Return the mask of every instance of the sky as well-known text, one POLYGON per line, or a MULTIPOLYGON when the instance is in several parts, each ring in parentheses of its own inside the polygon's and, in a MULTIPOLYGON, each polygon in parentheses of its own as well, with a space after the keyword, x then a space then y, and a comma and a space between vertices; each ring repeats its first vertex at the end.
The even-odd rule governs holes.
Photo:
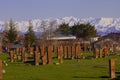
POLYGON ((120 0, 0 0, 0 20, 7 20, 11 19, 19 21, 24 20, 39 19, 56 18, 61 18, 67 16, 67 17, 72 16, 79 18, 83 18, 92 17, 96 18, 101 17, 106 17, 115 18, 120 17, 120 0))

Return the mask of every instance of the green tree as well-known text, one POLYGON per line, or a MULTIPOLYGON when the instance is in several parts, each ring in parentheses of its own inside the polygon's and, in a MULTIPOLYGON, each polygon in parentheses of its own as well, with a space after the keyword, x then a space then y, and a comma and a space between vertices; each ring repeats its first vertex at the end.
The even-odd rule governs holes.
POLYGON ((27 47, 30 47, 34 45, 32 44, 34 44, 36 39, 35 32, 34 32, 32 23, 29 21, 28 32, 27 30, 26 37, 26 43, 27 47))
POLYGON ((69 35, 71 31, 70 30, 69 24, 64 23, 58 26, 60 27, 58 29, 59 33, 63 34, 64 35, 69 35))
POLYGON ((12 18, 8 23, 4 23, 6 24, 5 33, 6 35, 5 36, 6 40, 5 38, 6 42, 14 43, 17 39, 18 33, 15 26, 14 21, 13 23, 12 18))
POLYGON ((78 24, 74 24, 71 28, 71 33, 76 36, 79 37, 86 38, 96 36, 97 32, 94 26, 89 23, 85 24, 76 23, 78 24))

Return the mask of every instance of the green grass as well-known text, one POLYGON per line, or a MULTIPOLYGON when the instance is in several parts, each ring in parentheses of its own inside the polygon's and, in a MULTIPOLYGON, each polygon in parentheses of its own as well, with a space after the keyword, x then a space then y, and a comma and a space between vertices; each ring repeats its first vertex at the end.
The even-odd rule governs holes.
MULTIPOLYGON (((6 60, 8 64, 8 66, 3 65, 3 69, 7 70, 5 74, 3 74, 3 79, 1 80, 108 80, 110 79, 106 77, 109 77, 109 59, 111 58, 115 58, 116 60, 116 72, 118 72, 119 74, 115 74, 118 76, 120 76, 120 60, 120 56, 110 56, 105 58, 101 58, 95 59, 94 58, 90 59, 86 59, 74 60, 76 59, 70 60, 64 60, 64 62, 63 64, 55 65, 56 64, 42 65, 36 66, 28 64, 22 62, 18 62, 10 63, 8 58, 10 57, 6 54, 0 54, 0 58, 3 60, 6 60)), ((53 61, 54 62, 58 62, 55 58, 53 61)), ((86 55, 90 53, 85 53, 83 54, 87 57, 86 55)))

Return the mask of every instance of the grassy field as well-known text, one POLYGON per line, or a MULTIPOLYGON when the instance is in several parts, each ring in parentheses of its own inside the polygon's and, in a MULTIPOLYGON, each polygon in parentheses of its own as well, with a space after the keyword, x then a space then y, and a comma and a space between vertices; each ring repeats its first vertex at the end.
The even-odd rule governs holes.
MULTIPOLYGON (((8 66, 3 65, 3 69, 7 70, 5 71, 7 72, 3 75, 3 79, 1 80, 110 80, 109 75, 109 59, 112 58, 116 59, 116 71, 117 79, 115 80, 120 80, 118 79, 120 76, 120 56, 115 56, 115 55, 104 58, 99 59, 101 58, 96 59, 92 58, 83 59, 75 60, 76 59, 70 60, 64 60, 64 62, 63 64, 55 65, 56 64, 43 65, 35 66, 27 63, 19 62, 10 63, 8 58, 9 58, 7 54, 0 54, 0 59, 5 60, 8 64, 8 66)), ((53 59, 53 62, 59 62, 55 59, 53 59)), ((85 53, 84 56, 88 55, 90 53, 85 53)))

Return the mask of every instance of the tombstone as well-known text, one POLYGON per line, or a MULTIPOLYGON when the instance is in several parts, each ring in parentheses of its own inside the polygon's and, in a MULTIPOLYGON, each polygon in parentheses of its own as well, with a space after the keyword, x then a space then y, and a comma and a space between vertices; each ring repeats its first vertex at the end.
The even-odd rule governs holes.
POLYGON ((67 56, 69 57, 67 58, 71 58, 71 46, 67 46, 68 50, 67 56))
POLYGON ((75 46, 73 44, 72 49, 72 60, 75 56, 75 46))
POLYGON ((2 46, 0 42, 0 55, 2 52, 2 46))
POLYGON ((48 64, 51 64, 52 62, 52 46, 48 46, 48 50, 47 54, 48 58, 48 64))
POLYGON ((24 60, 25 54, 25 48, 23 48, 25 47, 21 48, 21 55, 22 61, 26 61, 24 60))
POLYGON ((35 51, 34 53, 34 57, 35 65, 39 65, 39 56, 38 51, 35 51))
POLYGON ((98 58, 98 49, 96 47, 94 50, 94 57, 97 58, 98 58))
POLYGON ((109 70, 110 78, 113 79, 116 77, 115 72, 115 59, 110 59, 109 62, 109 70))
POLYGON ((117 50, 116 45, 113 45, 113 52, 116 53, 117 53, 117 50))
POLYGON ((30 54, 33 54, 34 48, 32 47, 30 47, 30 54))
POLYGON ((10 51, 10 62, 14 62, 14 58, 13 51, 10 51))
POLYGON ((63 53, 63 47, 61 46, 59 47, 58 48, 58 59, 60 64, 64 63, 63 62, 62 58, 63 56, 62 57, 63 53))
POLYGON ((77 44, 76 47, 76 54, 75 55, 76 59, 81 58, 81 48, 79 44, 77 44))
POLYGON ((47 62, 47 55, 45 53, 42 57, 42 63, 44 66, 47 62))
POLYGON ((58 46, 58 58, 59 60, 62 56, 63 50, 61 45, 59 48, 58 46))
POLYGON ((2 60, 0 58, 0 80, 1 80, 3 75, 2 74, 2 60))
POLYGON ((104 50, 104 56, 105 58, 108 54, 107 48, 104 48, 103 52, 104 50))
POLYGON ((18 56, 19 52, 19 48, 16 48, 15 50, 15 54, 17 54, 18 56))
POLYGON ((40 50, 41 48, 41 56, 43 56, 45 52, 44 45, 45 44, 41 45, 40 50))
POLYGON ((63 56, 66 60, 67 56, 67 46, 64 46, 63 49, 63 56))
POLYGON ((103 50, 101 48, 99 52, 99 57, 102 58, 103 54, 103 52, 102 54, 103 50))

